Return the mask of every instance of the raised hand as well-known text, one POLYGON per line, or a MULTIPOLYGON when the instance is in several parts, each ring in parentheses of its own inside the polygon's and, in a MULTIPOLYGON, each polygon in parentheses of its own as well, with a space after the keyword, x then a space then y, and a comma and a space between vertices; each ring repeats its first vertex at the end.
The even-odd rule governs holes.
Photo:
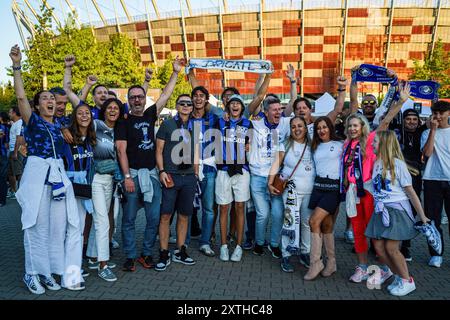
POLYGON ((392 78, 395 78, 397 76, 394 70, 390 69, 388 69, 386 73, 386 75, 392 78))
POLYGON ((290 81, 295 81, 296 79, 295 74, 295 70, 293 66, 291 65, 293 64, 288 64, 288 68, 286 73, 285 74, 287 78, 289 78, 290 81))
POLYGON ((351 70, 352 75, 355 71, 356 72, 360 67, 360 64, 357 65, 355 65, 351 70))
POLYGON ((90 85, 88 86, 93 86, 97 83, 98 79, 95 75, 89 75, 86 79, 86 84, 90 85))
POLYGON ((75 64, 76 60, 74 55, 68 55, 64 58, 65 66, 65 67, 70 68, 75 64))
POLYGON ((404 81, 403 82, 399 84, 399 88, 400 100, 404 102, 409 98, 410 94, 410 86, 408 82, 404 81))
POLYGON ((22 57, 20 49, 18 45, 16 45, 11 48, 10 53, 9 55, 14 65, 15 64, 20 64, 22 57))
POLYGON ((176 56, 175 60, 173 62, 173 71, 176 72, 180 72, 181 70, 186 64, 185 60, 181 58, 180 60, 179 56, 176 56))
POLYGON ((151 68, 146 68, 145 71, 145 81, 150 82, 153 76, 153 69, 151 68))
POLYGON ((345 88, 348 84, 348 80, 343 76, 338 76, 337 79, 337 83, 339 87, 340 88, 346 89, 345 88))

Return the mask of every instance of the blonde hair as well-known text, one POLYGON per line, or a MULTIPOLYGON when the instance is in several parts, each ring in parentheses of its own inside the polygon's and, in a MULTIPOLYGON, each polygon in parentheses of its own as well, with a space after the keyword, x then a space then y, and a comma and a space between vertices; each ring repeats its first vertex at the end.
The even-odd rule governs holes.
POLYGON ((396 158, 404 162, 405 161, 396 135, 393 131, 382 131, 376 133, 379 140, 379 145, 377 154, 377 158, 381 160, 383 164, 382 177, 385 180, 388 169, 390 171, 392 184, 394 184, 396 176, 395 171, 395 160, 396 158))
POLYGON ((358 119, 361 125, 361 136, 359 137, 359 141, 361 153, 363 158, 365 157, 366 153, 366 146, 368 137, 370 133, 370 126, 365 116, 362 115, 358 113, 354 113, 347 117, 345 125, 345 133, 347 137, 347 140, 350 144, 352 140, 348 131, 349 129, 349 124, 352 119, 358 119))

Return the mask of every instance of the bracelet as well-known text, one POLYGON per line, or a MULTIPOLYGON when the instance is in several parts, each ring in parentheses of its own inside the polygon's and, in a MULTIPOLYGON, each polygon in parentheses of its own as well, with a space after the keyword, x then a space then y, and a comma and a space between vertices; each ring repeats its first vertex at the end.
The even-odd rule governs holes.
POLYGON ((159 171, 159 175, 162 173, 167 172, 163 169, 159 171))
POLYGON ((341 89, 339 88, 338 87, 337 91, 342 92, 346 91, 346 88, 341 89))
POLYGON ((150 79, 145 78, 144 82, 150 82, 151 81, 151 77, 150 79))
POLYGON ((290 83, 293 84, 297 82, 296 80, 291 80, 290 83))
POLYGON ((20 71, 21 69, 21 65, 20 65, 16 67, 14 66, 12 66, 12 69, 15 71, 20 71))

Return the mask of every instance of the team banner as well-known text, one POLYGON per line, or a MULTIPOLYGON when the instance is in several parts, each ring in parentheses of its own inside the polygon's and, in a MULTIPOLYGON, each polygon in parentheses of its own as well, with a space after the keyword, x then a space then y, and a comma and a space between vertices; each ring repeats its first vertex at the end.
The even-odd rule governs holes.
POLYGON ((235 71, 257 73, 261 74, 273 72, 273 67, 271 61, 265 60, 236 60, 214 59, 193 58, 189 60, 189 64, 186 68, 187 74, 190 69, 196 68, 203 69, 217 69, 231 71, 235 71))
POLYGON ((438 99, 438 90, 440 86, 440 84, 434 81, 423 80, 420 80, 416 81, 409 81, 410 87, 410 95, 417 98, 434 101, 438 99))
POLYGON ((367 64, 361 64, 357 71, 353 72, 352 76, 352 80, 358 82, 376 82, 389 83, 394 86, 398 85, 398 81, 396 77, 391 77, 387 75, 388 69, 384 67, 367 64))

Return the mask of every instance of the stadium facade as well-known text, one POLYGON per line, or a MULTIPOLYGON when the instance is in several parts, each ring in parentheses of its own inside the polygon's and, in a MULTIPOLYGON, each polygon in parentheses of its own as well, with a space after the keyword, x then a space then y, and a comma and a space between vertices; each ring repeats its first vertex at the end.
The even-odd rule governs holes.
MULTIPOLYGON (((121 1, 126 16, 107 20, 102 17, 101 21, 88 23, 98 41, 106 41, 110 35, 119 32, 126 34, 134 40, 140 51, 143 65, 154 62, 160 66, 169 54, 190 58, 263 59, 271 60, 275 69, 269 91, 279 94, 288 94, 290 84, 284 73, 290 62, 299 71, 298 92, 302 94, 313 94, 336 91, 335 77, 342 72, 349 77, 351 66, 362 63, 370 63, 394 69, 400 78, 407 79, 412 72, 414 59, 422 60, 433 50, 438 39, 442 40, 445 51, 450 51, 450 0, 417 1, 413 0, 358 1, 344 0, 324 1, 320 0, 290 1, 260 1, 257 5, 235 8, 227 7, 227 0, 219 1, 218 7, 199 10, 192 9, 189 1, 184 2, 187 9, 165 14, 158 11, 157 1, 147 1, 153 12, 145 11, 140 15, 130 16, 126 9, 126 1, 121 1)), ((196 70, 197 79, 214 94, 218 94, 224 85, 238 87, 243 94, 252 94, 257 75, 249 73, 231 72, 222 73, 217 70, 196 70)), ((27 24, 17 12, 25 15, 17 3, 13 0, 13 12, 17 18, 19 30, 27 24)), ((381 87, 368 84, 364 91, 377 92, 381 87)), ((101 9, 95 6, 100 14, 101 9)))

